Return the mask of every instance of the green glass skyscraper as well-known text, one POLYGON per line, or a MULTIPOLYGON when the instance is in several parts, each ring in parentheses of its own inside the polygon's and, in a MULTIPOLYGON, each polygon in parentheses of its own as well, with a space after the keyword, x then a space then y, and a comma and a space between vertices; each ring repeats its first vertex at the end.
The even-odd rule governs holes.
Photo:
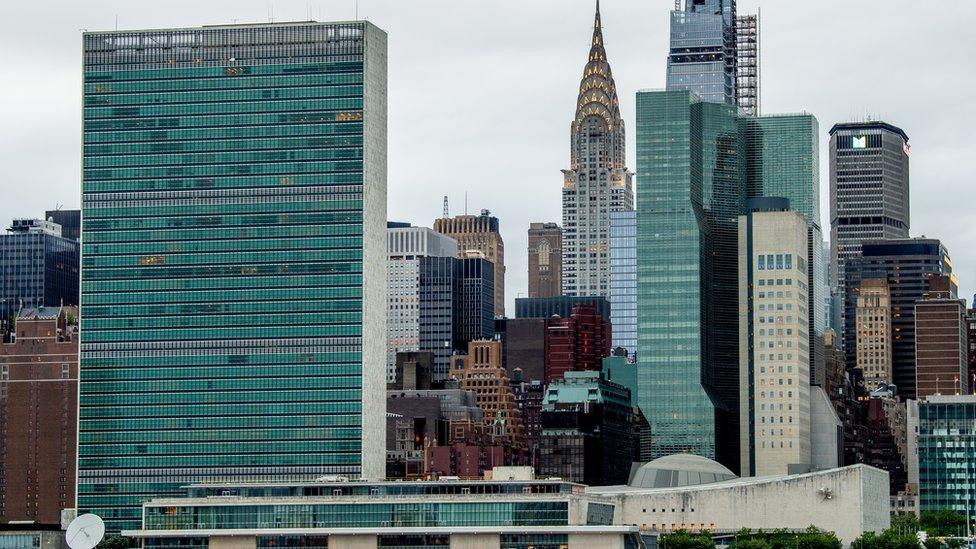
MULTIPOLYGON (((738 336, 737 221, 746 198, 772 196, 788 198, 804 216, 819 221, 816 119, 809 114, 750 117, 723 103, 703 102, 693 91, 640 91, 637 96, 637 150, 638 378, 637 402, 650 420, 655 457, 686 451, 718 460, 733 470, 738 470, 738 336)), ((819 274, 811 275, 811 281, 824 274, 818 221, 810 224, 810 238, 817 240, 815 256, 807 259, 819 266, 819 274)), ((810 302, 811 323, 819 320, 821 339, 825 320, 822 288, 810 302)))
POLYGON ((736 108, 724 103, 704 103, 689 90, 637 93, 638 233, 637 237, 638 303, 638 402, 651 424, 654 458, 683 451, 734 463, 737 404, 733 393, 738 391, 737 317, 736 222, 745 194, 743 160, 739 148, 739 132, 736 108), (724 431, 730 443, 723 446, 716 438, 724 431))
POLYGON ((112 531, 139 525, 143 499, 179 493, 180 485, 213 479, 259 479, 311 478, 331 474, 380 478, 385 467, 386 199, 386 33, 367 22, 323 23, 318 22, 84 33, 84 94, 82 320, 78 486, 78 511, 99 513, 112 531))

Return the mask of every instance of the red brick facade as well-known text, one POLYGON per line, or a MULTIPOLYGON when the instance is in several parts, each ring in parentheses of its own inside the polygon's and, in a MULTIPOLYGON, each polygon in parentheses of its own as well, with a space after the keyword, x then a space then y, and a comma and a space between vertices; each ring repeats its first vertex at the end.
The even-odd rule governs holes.
POLYGON ((545 347, 545 385, 556 379, 561 379, 567 371, 601 371, 603 358, 610 356, 612 341, 610 323, 600 315, 596 307, 589 305, 575 306, 569 319, 554 317, 546 320, 545 347))
POLYGON ((75 507, 75 478, 78 377, 78 337, 74 326, 68 326, 69 317, 78 315, 75 309, 44 308, 17 319, 15 339, 7 335, 0 347, 0 473, 0 518, 7 521, 32 520, 39 524, 59 524, 61 509, 75 507))

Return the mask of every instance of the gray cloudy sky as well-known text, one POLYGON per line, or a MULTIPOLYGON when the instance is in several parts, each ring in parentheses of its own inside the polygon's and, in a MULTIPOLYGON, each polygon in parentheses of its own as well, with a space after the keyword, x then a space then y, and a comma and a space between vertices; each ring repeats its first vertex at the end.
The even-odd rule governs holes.
MULTIPOLYGON (((529 221, 560 221, 560 169, 568 166, 570 122, 591 33, 592 0, 359 0, 359 13, 389 32, 390 63, 389 218, 429 226, 441 212, 443 194, 450 197, 452 214, 461 212, 467 190, 469 212, 487 208, 500 218, 507 250, 509 303, 526 288, 526 232, 529 221)), ((762 9, 762 96, 764 113, 808 111, 820 119, 822 217, 827 220, 826 135, 832 123, 870 115, 901 126, 911 137, 912 234, 942 238, 951 252, 963 295, 971 298, 976 282, 976 217, 971 215, 976 191, 972 166, 976 156, 976 64, 971 57, 976 50, 976 1, 955 2, 950 9, 937 9, 940 3, 914 0, 739 0, 740 13, 762 9)), ((80 189, 80 30, 120 29, 191 26, 216 23, 266 21, 271 9, 276 20, 343 20, 355 18, 356 0, 98 0, 47 2, 39 1, 6 4, 0 30, 0 181, 0 225, 15 217, 38 216, 55 205, 78 208, 80 189)), ((634 168, 634 94, 637 89, 664 87, 669 0, 604 0, 602 7, 606 43, 629 132, 628 163, 634 168)))

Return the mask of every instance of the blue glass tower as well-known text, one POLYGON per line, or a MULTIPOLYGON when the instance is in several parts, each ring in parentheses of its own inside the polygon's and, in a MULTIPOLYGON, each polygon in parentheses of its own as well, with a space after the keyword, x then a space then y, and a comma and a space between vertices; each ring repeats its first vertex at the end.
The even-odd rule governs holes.
POLYGON ((737 57, 736 12, 735 0, 685 0, 676 4, 676 9, 671 12, 670 47, 667 68, 666 90, 691 90, 704 101, 737 105, 736 84, 737 57))
POLYGON ((636 211, 611 212, 610 221, 610 294, 612 334, 613 348, 625 348, 629 356, 633 357, 637 349, 637 220, 636 211))
POLYGON ((386 71, 386 33, 367 22, 322 23, 307 22, 84 34, 82 318, 78 487, 78 510, 103 516, 109 532, 139 526, 142 500, 178 493, 188 483, 220 479, 277 480, 335 474, 380 478, 384 473, 386 286, 386 71))

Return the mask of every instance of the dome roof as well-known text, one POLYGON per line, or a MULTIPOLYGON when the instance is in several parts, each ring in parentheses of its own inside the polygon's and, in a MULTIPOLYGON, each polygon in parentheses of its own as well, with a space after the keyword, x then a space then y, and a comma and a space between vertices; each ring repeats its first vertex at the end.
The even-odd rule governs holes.
POLYGON ((673 454, 646 463, 636 468, 632 473, 628 486, 642 488, 669 488, 700 485, 739 478, 734 473, 724 466, 717 462, 707 458, 691 454, 673 454))

